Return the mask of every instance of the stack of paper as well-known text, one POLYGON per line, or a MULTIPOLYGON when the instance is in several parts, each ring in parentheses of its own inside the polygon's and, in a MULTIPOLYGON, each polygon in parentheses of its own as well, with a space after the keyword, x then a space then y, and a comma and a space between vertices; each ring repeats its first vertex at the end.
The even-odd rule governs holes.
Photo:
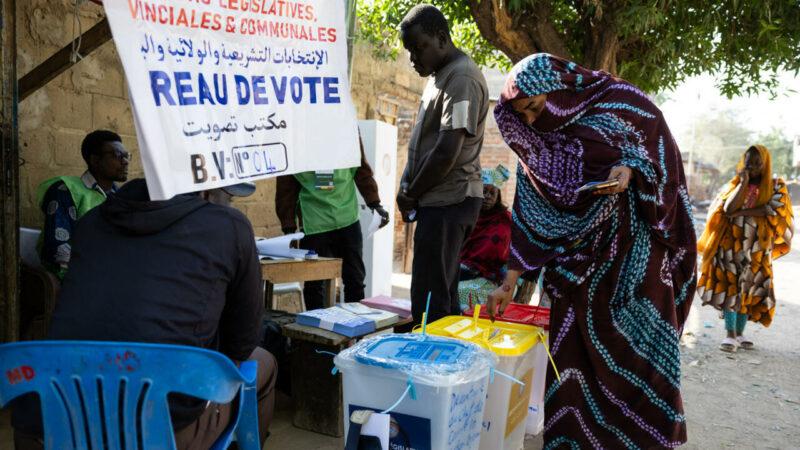
POLYGON ((407 299, 400 299, 383 296, 374 297, 362 300, 361 303, 369 307, 391 312, 399 315, 400 317, 407 318, 411 317, 411 302, 407 299))
POLYGON ((260 257, 286 258, 297 259, 304 259, 308 253, 308 250, 290 248, 291 242, 299 240, 304 237, 304 233, 295 233, 268 239, 260 238, 256 240, 256 245, 258 253, 260 257))
POLYGON ((360 303, 342 303, 337 306, 351 313, 375 322, 376 329, 388 327, 398 322, 400 317, 395 313, 379 309, 371 308, 360 303))
POLYGON ((297 315, 296 320, 297 324, 315 327, 328 330, 349 337, 355 337, 360 336, 374 332, 376 328, 376 323, 372 320, 349 312, 342 308, 334 306, 330 308, 320 309, 304 312, 297 315))

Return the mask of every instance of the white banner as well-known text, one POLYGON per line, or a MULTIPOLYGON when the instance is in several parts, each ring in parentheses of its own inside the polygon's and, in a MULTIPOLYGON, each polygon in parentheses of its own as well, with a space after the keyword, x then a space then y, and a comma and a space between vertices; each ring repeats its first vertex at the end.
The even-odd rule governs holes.
POLYGON ((207 189, 284 174, 359 166, 360 160, 356 115, 350 96, 344 0, 104 0, 104 6, 128 82, 143 165, 151 199, 167 199, 176 194, 207 189))

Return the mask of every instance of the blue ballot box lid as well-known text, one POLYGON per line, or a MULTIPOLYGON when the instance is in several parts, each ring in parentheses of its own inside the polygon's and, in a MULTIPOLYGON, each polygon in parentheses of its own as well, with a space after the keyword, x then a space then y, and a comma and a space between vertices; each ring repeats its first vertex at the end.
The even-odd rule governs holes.
POLYGON ((427 336, 420 340, 420 335, 391 335, 373 342, 361 352, 356 353, 356 360, 362 364, 393 368, 405 367, 410 364, 416 365, 435 366, 444 371, 461 370, 464 361, 475 357, 476 347, 466 342, 433 336, 427 336))
POLYGON ((345 372, 373 376, 401 378, 409 377, 412 381, 434 386, 450 387, 464 383, 469 383, 486 377, 498 361, 498 357, 493 353, 471 342, 447 337, 417 334, 382 334, 369 337, 342 351, 334 359, 337 368, 345 372))

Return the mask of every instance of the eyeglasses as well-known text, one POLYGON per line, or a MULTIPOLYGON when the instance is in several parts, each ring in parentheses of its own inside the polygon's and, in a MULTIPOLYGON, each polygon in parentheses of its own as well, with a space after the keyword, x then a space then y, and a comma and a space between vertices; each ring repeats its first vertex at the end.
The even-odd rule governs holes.
POLYGON ((100 154, 104 156, 107 155, 111 155, 115 157, 120 161, 122 161, 129 162, 131 157, 129 153, 127 152, 120 151, 115 149, 116 150, 103 152, 100 154))

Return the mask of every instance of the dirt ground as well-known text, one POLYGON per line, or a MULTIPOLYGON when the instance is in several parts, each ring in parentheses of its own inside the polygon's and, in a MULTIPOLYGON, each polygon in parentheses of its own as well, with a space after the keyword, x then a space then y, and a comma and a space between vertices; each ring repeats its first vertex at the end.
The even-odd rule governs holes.
POLYGON ((756 343, 753 350, 728 354, 717 350, 724 333, 724 324, 717 311, 696 302, 690 315, 683 341, 683 395, 689 433, 689 442, 685 448, 700 449, 735 448, 740 449, 779 449, 800 448, 800 326, 800 249, 796 248, 789 254, 774 263, 776 293, 778 305, 774 321, 769 328, 749 323, 744 333, 756 343))

